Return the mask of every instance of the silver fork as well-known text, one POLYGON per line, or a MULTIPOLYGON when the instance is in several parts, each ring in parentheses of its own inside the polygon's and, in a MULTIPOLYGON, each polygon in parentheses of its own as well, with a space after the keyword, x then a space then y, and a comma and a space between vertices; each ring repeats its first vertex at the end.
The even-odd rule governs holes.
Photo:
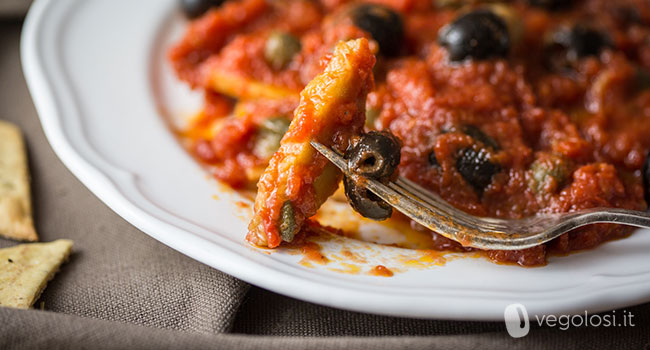
MULTIPOLYGON (((596 208, 567 213, 541 214, 521 219, 500 219, 474 216, 457 209, 436 194, 425 189, 405 178, 399 176, 396 180, 385 185, 375 180, 364 178, 363 184, 373 193, 416 222, 436 232, 465 246, 488 250, 515 250, 528 248, 542 244, 576 228, 595 223, 613 223, 645 228, 650 228, 650 214, 638 211, 610 208, 596 208)), ((348 170, 346 161, 338 153, 315 141, 311 141, 311 145, 339 168, 348 176, 356 176, 348 170)))

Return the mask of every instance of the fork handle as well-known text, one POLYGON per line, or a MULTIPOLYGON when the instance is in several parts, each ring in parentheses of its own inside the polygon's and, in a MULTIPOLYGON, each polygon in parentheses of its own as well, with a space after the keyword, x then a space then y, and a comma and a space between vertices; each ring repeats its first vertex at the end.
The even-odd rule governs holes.
MULTIPOLYGON (((595 208, 576 213, 572 213, 576 216, 572 218, 573 223, 578 227, 590 224, 599 223, 609 223, 622 224, 642 228, 650 228, 650 213, 646 212, 622 209, 614 208, 595 208)), ((571 217, 571 212, 567 214, 571 217)))

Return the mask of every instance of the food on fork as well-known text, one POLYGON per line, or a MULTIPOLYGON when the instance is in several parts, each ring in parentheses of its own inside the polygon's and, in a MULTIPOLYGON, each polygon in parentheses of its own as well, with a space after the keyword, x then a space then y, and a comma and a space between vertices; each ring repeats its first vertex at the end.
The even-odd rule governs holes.
POLYGON ((251 243, 272 248, 276 247, 283 241, 291 242, 306 220, 316 213, 321 204, 337 190, 341 177, 341 172, 309 144, 312 139, 316 140, 341 152, 347 149, 352 138, 362 132, 365 121, 365 103, 368 91, 373 88, 373 78, 372 69, 376 60, 365 38, 338 43, 324 72, 312 80, 301 93, 301 99, 288 130, 281 142, 279 150, 273 155, 267 168, 260 178, 253 216, 247 238, 251 243))
POLYGON ((358 137, 346 151, 344 157, 347 161, 347 167, 354 175, 344 177, 344 186, 345 194, 352 208, 364 217, 379 221, 390 218, 392 214, 392 207, 366 188, 364 184, 360 179, 367 178, 386 183, 394 179, 398 175, 396 171, 400 161, 401 141, 387 131, 372 131, 358 137))

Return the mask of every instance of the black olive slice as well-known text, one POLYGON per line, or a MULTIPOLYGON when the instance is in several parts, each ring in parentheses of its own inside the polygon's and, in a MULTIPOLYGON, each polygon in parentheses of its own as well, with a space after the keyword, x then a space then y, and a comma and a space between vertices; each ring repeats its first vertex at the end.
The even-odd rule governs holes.
POLYGON ((404 27, 403 20, 400 14, 393 10, 385 6, 374 4, 362 4, 355 7, 351 10, 351 17, 355 26, 369 33, 378 44, 380 53, 387 57, 396 56, 400 53, 403 41, 404 33, 404 27))
POLYGON ((386 131, 372 131, 361 136, 357 143, 347 150, 344 157, 348 162, 348 168, 354 173, 380 181, 388 181, 392 177, 400 162, 400 157, 401 143, 395 136, 386 131))
POLYGON ((450 60, 455 61, 460 61, 468 58, 480 60, 496 57, 506 57, 510 49, 511 41, 507 25, 503 19, 492 11, 485 9, 479 9, 464 14, 441 29, 438 38, 438 43, 448 50, 450 60))
MULTIPOLYGON (((360 136, 356 143, 347 150, 344 157, 347 161, 349 170, 354 174, 383 182, 391 181, 400 162, 401 143, 399 139, 387 131, 372 131, 360 136)), ((392 213, 392 207, 349 176, 344 176, 344 183, 345 193, 353 209, 365 217, 376 220, 383 220, 389 218, 392 213)))
POLYGON ((226 0, 180 0, 181 7, 183 11, 188 18, 196 18, 202 15, 210 9, 214 7, 217 7, 223 4, 226 0))
POLYGON ((580 58, 588 56, 598 56, 602 50, 609 45, 609 38, 603 33, 593 28, 582 25, 575 25, 569 33, 567 42, 570 55, 580 58))
POLYGON ((363 216, 375 220, 384 220, 388 218, 392 215, 392 207, 387 203, 362 186, 359 186, 354 180, 347 176, 344 179, 344 187, 346 195, 352 208, 363 216))
POLYGON ((589 56, 597 56, 605 48, 611 45, 609 37, 605 34, 591 27, 581 24, 576 24, 569 28, 562 28, 553 33, 550 41, 545 48, 545 54, 548 60, 552 60, 548 66, 555 68, 570 67, 576 60, 589 56))
POLYGON ((497 164, 493 163, 490 158, 488 151, 484 149, 476 150, 473 148, 465 148, 459 152, 456 162, 456 167, 458 171, 465 180, 478 191, 482 193, 487 186, 491 183, 493 175, 499 172, 502 168, 497 164))

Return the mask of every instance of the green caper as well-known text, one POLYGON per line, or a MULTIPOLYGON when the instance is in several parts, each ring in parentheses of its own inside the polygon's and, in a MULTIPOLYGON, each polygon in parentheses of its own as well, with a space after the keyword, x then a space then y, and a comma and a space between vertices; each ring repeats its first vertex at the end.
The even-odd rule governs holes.
POLYGON ((532 176, 528 186, 536 193, 546 189, 553 191, 562 186, 568 179, 571 173, 571 165, 569 160, 559 155, 551 154, 551 155, 540 157, 530 166, 532 176))
POLYGON ((294 210, 291 201, 286 201, 283 205, 281 209, 281 221, 279 227, 280 233, 283 240, 287 242, 291 242, 295 236, 297 230, 297 226, 295 221, 294 210))
POLYGON ((281 140, 289 127, 290 122, 285 116, 277 116, 264 120, 260 126, 257 133, 253 150, 253 154, 262 159, 268 159, 279 149, 281 140))
POLYGON ((369 129, 374 129, 374 125, 376 120, 379 118, 381 111, 375 108, 367 108, 366 111, 366 115, 365 126, 369 129))
POLYGON ((272 32, 266 42, 264 54, 267 62, 273 69, 280 70, 286 67, 286 66, 301 49, 301 44, 298 38, 286 32, 272 32))

